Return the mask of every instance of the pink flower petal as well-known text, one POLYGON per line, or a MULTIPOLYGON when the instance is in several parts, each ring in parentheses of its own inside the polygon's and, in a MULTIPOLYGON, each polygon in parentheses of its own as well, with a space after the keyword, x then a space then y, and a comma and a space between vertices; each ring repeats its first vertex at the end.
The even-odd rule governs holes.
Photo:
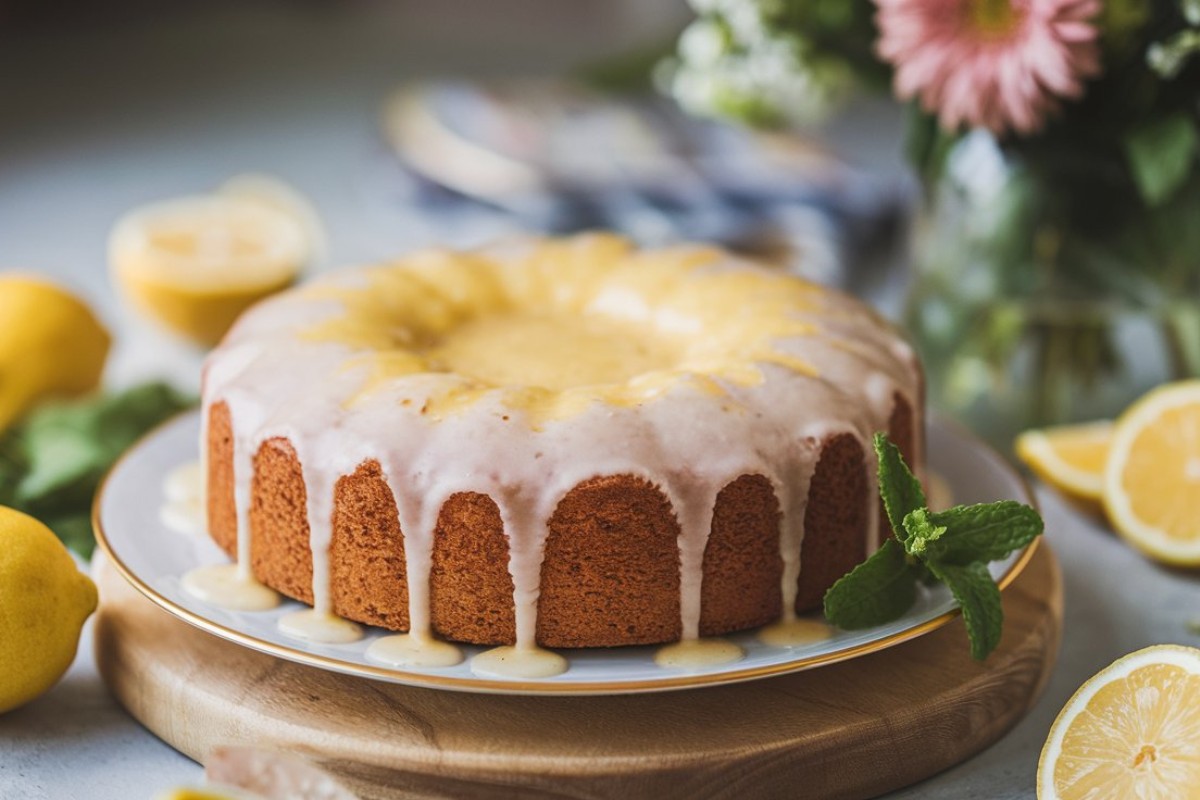
POLYGON ((942 126, 952 130, 965 125, 986 127, 1001 135, 1009 130, 1027 134, 1041 128, 1047 115, 1058 108, 1060 98, 1078 97, 1084 90, 1083 80, 1100 72, 1099 33, 1092 20, 1102 9, 1101 0, 1010 0, 1012 13, 1007 26, 997 31, 995 24, 980 26, 974 5, 981 0, 875 0, 880 37, 874 50, 895 67, 894 89, 901 98, 919 97, 922 107, 937 115, 942 126))

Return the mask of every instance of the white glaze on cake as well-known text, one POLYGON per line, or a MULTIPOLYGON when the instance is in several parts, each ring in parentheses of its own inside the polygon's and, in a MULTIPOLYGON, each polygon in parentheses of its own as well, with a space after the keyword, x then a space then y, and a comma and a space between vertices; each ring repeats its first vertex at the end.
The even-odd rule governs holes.
MULTIPOLYGON (((843 432, 855 436, 867 457, 868 486, 875 486, 871 434, 887 429, 896 393, 918 410, 918 370, 912 350, 885 324, 856 301, 707 248, 671 248, 654 257, 678 262, 670 280, 745 279, 746 285, 805 297, 793 308, 776 308, 775 327, 758 328, 752 312, 724 311, 733 321, 716 334, 744 344, 761 333, 786 332, 729 354, 728 364, 705 350, 713 370, 689 364, 636 377, 617 388, 586 386, 560 393, 482 386, 454 373, 405 368, 380 379, 381 349, 364 347, 352 337, 313 335, 347 316, 346 294, 369 293, 378 270, 343 270, 268 301, 246 314, 205 366, 204 419, 219 402, 229 406, 232 427, 238 563, 242 574, 249 577, 249 505, 254 455, 271 438, 290 441, 303 468, 312 556, 314 609, 330 613, 329 559, 335 483, 366 461, 376 460, 394 497, 405 546, 410 632, 419 639, 430 638, 429 581, 434 529, 441 506, 456 492, 478 492, 495 500, 508 538, 518 650, 534 650, 541 566, 549 519, 568 490, 597 475, 632 475, 661 488, 682 528, 679 538, 681 624, 684 640, 698 637, 703 559, 718 491, 744 474, 767 476, 780 503, 783 619, 793 619, 808 491, 823 442, 843 432)), ((461 256, 507 277, 533 257, 599 261, 624 258, 625 244, 611 236, 587 236, 551 243, 532 241, 461 256)), ((711 333, 672 303, 670 291, 648 298, 637 293, 638 284, 599 290, 588 310, 656 325, 686 339, 711 333)), ((878 500, 869 496, 868 552, 877 538, 878 500)), ((425 265, 421 274, 437 293, 436 274, 425 265)), ((424 256, 453 267, 455 255, 424 256)), ((407 270, 411 258, 390 269, 407 270)), ((450 283, 447 295, 464 287, 450 283)), ((574 264, 567 277, 582 274, 574 264)))

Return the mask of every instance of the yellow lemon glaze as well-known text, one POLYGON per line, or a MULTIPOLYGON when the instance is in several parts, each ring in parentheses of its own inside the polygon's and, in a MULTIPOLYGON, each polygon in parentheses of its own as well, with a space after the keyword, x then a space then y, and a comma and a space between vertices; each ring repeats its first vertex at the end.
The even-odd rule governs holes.
POLYGON ((369 354, 355 359, 355 367, 367 366, 370 377, 353 403, 403 376, 429 372, 440 376, 440 389, 427 398, 421 410, 435 420, 461 410, 498 391, 507 407, 524 413, 532 425, 571 417, 597 402, 619 407, 633 407, 684 385, 713 395, 722 392, 722 384, 753 386, 763 381, 762 364, 774 364, 799 373, 817 374, 809 363, 774 347, 779 339, 813 334, 817 328, 797 315, 813 306, 817 288, 779 273, 724 268, 728 257, 718 250, 692 247, 638 254, 616 236, 594 236, 582 247, 579 240, 540 243, 523 258, 493 261, 468 252, 428 254, 372 270, 361 286, 312 289, 313 296, 337 300, 346 312, 316 324, 301 334, 310 341, 341 344, 369 354))

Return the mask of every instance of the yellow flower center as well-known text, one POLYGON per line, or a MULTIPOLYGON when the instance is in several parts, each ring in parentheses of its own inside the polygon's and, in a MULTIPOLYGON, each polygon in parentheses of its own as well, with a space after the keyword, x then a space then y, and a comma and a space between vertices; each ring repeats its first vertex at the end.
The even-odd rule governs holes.
POLYGON ((974 30, 988 37, 996 37, 1008 34, 1015 28, 1021 17, 1020 11, 1012 0, 974 0, 967 5, 967 16, 970 24, 974 30))

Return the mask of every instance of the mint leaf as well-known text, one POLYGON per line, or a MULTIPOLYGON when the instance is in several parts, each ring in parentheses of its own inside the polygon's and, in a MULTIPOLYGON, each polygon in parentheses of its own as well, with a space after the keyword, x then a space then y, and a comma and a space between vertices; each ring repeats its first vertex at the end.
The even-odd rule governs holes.
POLYGON ((882 433, 876 433, 873 440, 873 445, 878 458, 878 478, 880 493, 889 522, 897 537, 903 540, 908 535, 903 523, 904 518, 911 512, 925 507, 927 503, 922 486, 906 464, 898 447, 894 444, 882 433))
POLYGON ((879 550, 840 579, 826 592, 824 599, 824 613, 830 623, 847 630, 871 627, 895 620, 904 614, 916 600, 916 573, 908 561, 903 547, 896 540, 888 539, 879 550))
POLYGON ((946 527, 937 525, 931 522, 929 513, 926 508, 918 508, 905 516, 902 526, 907 533, 907 537, 902 544, 909 555, 920 557, 926 554, 930 544, 939 540, 947 531, 946 527))
POLYGON ((19 444, 18 438, 9 431, 0 435, 0 505, 13 507, 16 503, 17 488, 27 468, 24 453, 19 444))
POLYGON ((998 560, 1027 545, 1043 532, 1044 524, 1036 510, 1011 499, 992 503, 956 507, 928 515, 928 524, 945 527, 945 533, 929 546, 928 557, 947 564, 962 565, 977 561, 988 562, 998 560))
POLYGON ((162 383, 147 383, 116 394, 95 395, 82 400, 41 406, 0 437, 0 504, 11 506, 43 520, 68 546, 86 558, 95 546, 90 523, 90 508, 97 485, 116 459, 144 433, 178 412, 192 405, 195 400, 162 383))
POLYGON ((30 466, 16 487, 18 502, 36 502, 40 499, 70 488, 72 484, 85 479, 98 463, 105 463, 104 450, 88 426, 80 427, 70 415, 55 410, 36 418, 24 432, 23 443, 30 466))
POLYGON ((998 645, 1002 634, 1003 614, 1000 591, 984 563, 977 561, 964 566, 927 562, 934 575, 949 587, 955 599, 961 607, 969 638, 972 657, 977 660, 984 660, 998 645))
POLYGON ((1000 592, 986 565, 1030 544, 1043 530, 1043 522, 1035 509, 1011 500, 957 507, 938 512, 929 511, 921 485, 906 465, 898 448, 879 432, 872 441, 879 460, 880 494, 897 538, 888 539, 880 550, 835 583, 824 596, 824 610, 828 622, 845 629, 872 627, 900 618, 915 602, 917 582, 929 585, 939 582, 946 584, 963 612, 973 658, 982 660, 999 644, 1003 620, 1000 592))
POLYGON ((49 527, 67 547, 75 552, 85 560, 89 560, 95 548, 95 542, 90 513, 75 512, 59 517, 47 516, 41 520, 49 527))
POLYGON ((1187 178, 1200 145, 1200 138, 1190 114, 1180 112, 1164 118, 1153 120, 1138 127, 1127 136, 1124 143, 1128 162, 1143 199, 1149 207, 1157 206, 1171 197, 1187 178))
POLYGON ((93 396, 80 401, 43 406, 28 417, 18 431, 28 468, 17 487, 17 502, 36 506, 49 502, 75 504, 90 503, 91 495, 103 474, 116 459, 145 432, 192 403, 191 399, 162 383, 151 383, 138 386, 117 394, 93 396))

